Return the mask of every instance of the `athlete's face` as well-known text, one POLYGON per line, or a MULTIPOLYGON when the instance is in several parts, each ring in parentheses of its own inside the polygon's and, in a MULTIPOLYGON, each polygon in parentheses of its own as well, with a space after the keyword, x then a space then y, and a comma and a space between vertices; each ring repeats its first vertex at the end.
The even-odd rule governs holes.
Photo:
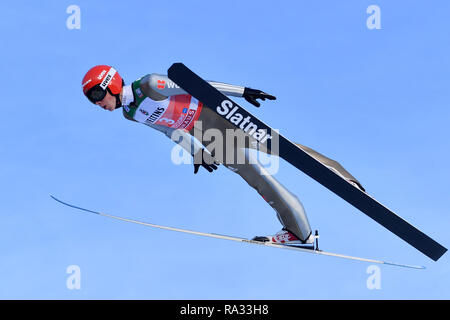
POLYGON ((112 95, 111 95, 107 90, 106 95, 103 100, 96 102, 95 104, 101 107, 106 110, 111 111, 112 111, 115 109, 116 105, 116 97, 112 95))

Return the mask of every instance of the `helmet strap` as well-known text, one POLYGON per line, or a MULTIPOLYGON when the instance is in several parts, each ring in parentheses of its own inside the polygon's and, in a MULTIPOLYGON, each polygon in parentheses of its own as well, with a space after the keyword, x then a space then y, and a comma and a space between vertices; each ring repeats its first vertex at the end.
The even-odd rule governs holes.
POLYGON ((111 88, 106 88, 106 89, 110 94, 116 98, 116 104, 115 109, 117 109, 123 106, 122 105, 120 98, 120 93, 118 94, 113 94, 110 89, 111 88))

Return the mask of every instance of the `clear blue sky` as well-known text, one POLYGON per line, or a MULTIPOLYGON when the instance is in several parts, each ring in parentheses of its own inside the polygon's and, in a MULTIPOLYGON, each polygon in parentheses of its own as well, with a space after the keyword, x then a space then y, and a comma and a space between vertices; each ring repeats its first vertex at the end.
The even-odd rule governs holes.
POLYGON ((281 229, 273 211, 240 177, 223 167, 210 176, 205 170, 194 176, 192 165, 175 166, 169 159, 173 144, 165 136, 145 126, 125 120, 120 112, 108 113, 90 104, 81 92, 81 77, 94 64, 113 64, 128 83, 147 73, 166 73, 171 63, 181 61, 206 79, 248 86, 269 92, 278 98, 258 109, 239 99, 240 104, 290 139, 305 144, 339 161, 364 184, 369 193, 448 248, 450 244, 449 190, 450 46, 449 1, 223 1, 92 1, 2 2, 0 8, 2 108, 0 174, 0 298, 55 299, 389 299, 450 298, 449 253, 435 263, 284 161, 276 177, 303 201, 313 228, 320 230, 322 250, 427 266, 427 270, 420 271, 381 266, 381 290, 369 290, 366 285, 368 264, 198 237, 118 222, 66 208, 50 199, 50 194, 84 207, 165 225, 246 237, 273 233, 281 229), (66 8, 73 3, 81 8, 81 30, 68 30, 66 8), (381 8, 381 30, 368 30, 366 8, 374 3, 381 8), (78 265, 81 269, 81 290, 66 289, 67 266, 78 265))

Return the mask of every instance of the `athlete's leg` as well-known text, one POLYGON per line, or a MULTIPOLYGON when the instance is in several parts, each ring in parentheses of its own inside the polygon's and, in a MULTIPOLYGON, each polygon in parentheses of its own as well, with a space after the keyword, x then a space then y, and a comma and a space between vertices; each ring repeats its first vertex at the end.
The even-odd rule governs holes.
MULTIPOLYGON (((201 126, 195 126, 190 133, 196 136, 201 142, 203 135, 207 130, 212 129, 219 130, 223 136, 223 146, 222 159, 217 159, 225 166, 234 172, 238 174, 268 202, 276 212, 277 216, 283 227, 302 240, 306 240, 311 235, 311 229, 306 214, 302 205, 298 198, 290 192, 270 174, 264 168, 251 153, 248 149, 242 146, 238 145, 227 149, 226 138, 226 129, 236 129, 230 123, 207 108, 204 108, 198 120, 201 121, 201 126), (227 157, 226 154, 233 151, 234 157, 227 157), (236 161, 241 159, 245 161, 236 161)), ((251 142, 245 146, 251 147, 251 142)), ((207 143, 203 142, 206 147, 208 147, 207 143)), ((208 150, 211 152, 216 150, 208 150)))
POLYGON ((247 149, 240 149, 236 152, 243 152, 245 157, 248 161, 244 164, 223 164, 228 168, 239 175, 264 198, 265 201, 276 211, 278 219, 285 229, 296 235, 300 239, 304 241, 311 235, 311 228, 303 206, 297 197, 289 191, 271 175, 267 171, 263 166, 256 161, 256 157, 247 149))

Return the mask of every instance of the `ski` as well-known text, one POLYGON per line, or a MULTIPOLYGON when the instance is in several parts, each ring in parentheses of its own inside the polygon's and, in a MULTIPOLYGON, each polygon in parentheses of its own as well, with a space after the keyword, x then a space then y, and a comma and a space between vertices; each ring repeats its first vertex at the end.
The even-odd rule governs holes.
POLYGON ((310 249, 288 245, 277 244, 273 243, 256 241, 244 238, 237 237, 212 233, 208 233, 190 230, 159 225, 141 221, 135 220, 87 209, 67 203, 51 195, 51 198, 64 205, 72 208, 121 221, 132 223, 149 227, 190 234, 213 238, 221 239, 244 243, 259 245, 275 248, 290 250, 306 253, 328 256, 357 261, 380 264, 416 269, 425 269, 424 266, 411 265, 389 262, 380 260, 363 258, 328 252, 316 249, 310 249))
POLYGON ((264 130, 256 132, 267 132, 266 139, 261 141, 257 139, 260 144, 265 146, 268 151, 272 151, 291 164, 355 207, 430 258, 436 261, 445 253, 447 249, 386 207, 372 197, 349 182, 314 158, 240 106, 212 86, 181 63, 174 63, 168 70, 168 77, 187 92, 237 128, 229 119, 231 114, 240 114, 243 118, 248 119, 259 129, 264 130), (272 141, 278 141, 278 150, 272 150, 272 141))

